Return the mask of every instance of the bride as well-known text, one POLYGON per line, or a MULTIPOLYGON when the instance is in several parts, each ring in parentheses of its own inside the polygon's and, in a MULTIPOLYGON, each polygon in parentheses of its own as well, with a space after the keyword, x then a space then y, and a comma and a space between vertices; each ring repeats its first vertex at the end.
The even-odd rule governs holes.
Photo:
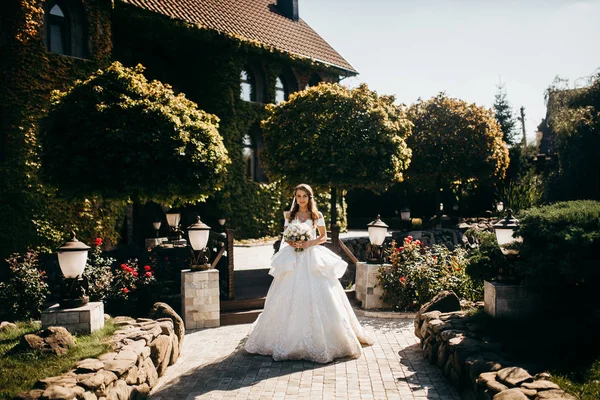
POLYGON ((256 322, 244 347, 247 352, 273 356, 273 360, 308 360, 320 363, 326 363, 340 357, 360 357, 362 350, 361 344, 372 344, 372 340, 358 322, 345 293, 338 279, 342 276, 348 264, 334 253, 319 244, 326 242, 327 236, 323 215, 317 210, 311 187, 305 184, 299 184, 294 190, 294 200, 291 211, 286 214, 285 229, 292 224, 306 224, 312 233, 312 240, 297 242, 283 242, 279 252, 272 257, 270 273, 274 278, 267 295, 264 310, 256 322))

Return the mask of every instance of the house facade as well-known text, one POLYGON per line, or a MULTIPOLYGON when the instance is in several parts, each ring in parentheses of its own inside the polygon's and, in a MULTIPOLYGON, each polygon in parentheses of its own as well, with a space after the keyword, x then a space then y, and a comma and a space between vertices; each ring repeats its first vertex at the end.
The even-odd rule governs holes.
MULTIPOLYGON (((40 167, 36 155, 38 122, 45 114, 52 90, 68 88, 74 80, 83 78, 116 60, 128 66, 144 64, 146 77, 167 83, 193 101, 202 109, 219 117, 221 134, 232 160, 225 187, 209 199, 192 205, 210 225, 225 216, 230 227, 236 229, 238 237, 251 237, 274 233, 279 222, 283 198, 290 198, 278 182, 269 182, 260 163, 262 140, 260 125, 266 104, 284 101, 293 93, 322 82, 336 82, 344 77, 356 75, 357 71, 307 24, 300 18, 297 0, 23 0, 9 0, 0 19, 1 36, 0 91, 0 220, 4 227, 0 239, 3 243, 2 254, 32 245, 43 231, 64 229, 64 224, 78 222, 53 215, 47 203, 54 195, 39 182, 40 167)), ((136 226, 134 236, 142 238, 152 229, 150 223, 136 226)), ((135 210, 137 217, 155 219, 148 207, 135 210)), ((76 209, 86 206, 69 204, 76 209)))

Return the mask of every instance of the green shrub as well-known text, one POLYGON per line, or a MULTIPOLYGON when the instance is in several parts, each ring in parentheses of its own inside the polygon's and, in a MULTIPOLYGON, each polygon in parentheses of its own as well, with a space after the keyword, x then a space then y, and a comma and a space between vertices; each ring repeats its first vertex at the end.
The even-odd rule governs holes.
POLYGON ((465 234, 476 245, 469 251, 467 272, 472 279, 479 280, 492 280, 497 277, 500 269, 507 271, 507 259, 502 253, 498 244, 495 234, 490 232, 481 232, 469 229, 465 234))
POLYGON ((600 201, 579 200, 579 201, 560 202, 554 204, 530 209, 523 212, 520 222, 519 233, 523 238, 520 254, 522 261, 516 266, 527 282, 541 289, 550 289, 558 287, 575 286, 593 288, 600 277, 600 201))
POLYGON ((88 280, 89 286, 89 295, 91 301, 101 301, 109 297, 113 290, 114 273, 113 275, 112 267, 116 260, 110 257, 103 255, 101 247, 103 242, 101 238, 96 238, 88 255, 88 259, 84 273, 88 280))
POLYGON ((46 298, 49 293, 48 285, 45 281, 45 272, 39 268, 39 253, 32 251, 28 251, 24 255, 14 254, 6 260, 9 268, 9 277, 7 282, 0 282, 0 300, 12 319, 23 320, 39 317, 46 298))
POLYGON ((382 299, 395 310, 402 311, 417 310, 442 290, 452 290, 461 298, 472 300, 480 299, 483 289, 481 283, 471 279, 466 270, 467 264, 467 251, 460 246, 451 251, 441 245, 434 245, 430 247, 423 246, 419 240, 412 240, 412 236, 408 236, 401 247, 396 247, 396 243, 392 241, 392 246, 389 252, 390 265, 380 269, 378 277, 384 293, 382 299))

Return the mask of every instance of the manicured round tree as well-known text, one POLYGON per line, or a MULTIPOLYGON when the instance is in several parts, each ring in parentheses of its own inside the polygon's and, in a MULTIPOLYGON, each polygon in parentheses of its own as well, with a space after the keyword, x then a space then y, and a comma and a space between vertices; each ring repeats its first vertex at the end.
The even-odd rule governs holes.
POLYGON ((42 170, 44 177, 64 194, 79 197, 97 194, 107 198, 127 198, 169 201, 175 198, 197 200, 212 193, 221 185, 229 159, 218 130, 218 118, 201 110, 182 94, 176 95, 170 87, 157 81, 148 82, 142 74, 144 67, 127 68, 116 62, 104 70, 99 70, 83 81, 78 81, 68 92, 55 92, 47 118, 42 123, 42 170))
POLYGON ((336 188, 360 188, 382 190, 394 183, 402 180, 402 171, 409 165, 411 152, 406 145, 405 138, 410 134, 411 124, 405 117, 402 106, 395 105, 393 96, 380 96, 363 84, 352 90, 337 84, 321 84, 290 96, 289 100, 276 105, 267 105, 268 117, 262 122, 265 144, 262 160, 270 178, 287 180, 292 183, 304 182, 320 187, 327 187, 331 189, 332 214, 331 223, 336 224, 335 206, 336 188))
POLYGON ((406 140, 413 153, 413 157, 406 179, 419 189, 436 193, 437 199, 436 204, 439 204, 440 189, 445 189, 456 185, 469 183, 474 186, 503 177, 509 164, 508 149, 503 139, 503 133, 491 110, 458 99, 450 98, 441 93, 427 101, 420 100, 409 108, 408 113, 409 119, 414 123, 413 134, 406 140))

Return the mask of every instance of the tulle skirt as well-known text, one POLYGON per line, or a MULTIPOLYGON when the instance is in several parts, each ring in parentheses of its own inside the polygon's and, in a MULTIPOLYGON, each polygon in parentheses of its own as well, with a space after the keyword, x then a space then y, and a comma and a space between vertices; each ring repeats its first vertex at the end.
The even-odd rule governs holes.
POLYGON ((284 245, 272 259, 272 267, 269 272, 274 278, 267 295, 264 310, 255 323, 245 346, 246 351, 271 356, 276 360, 294 360, 303 359, 325 364, 338 357, 360 357, 362 350, 361 344, 371 344, 372 340, 364 331, 357 319, 338 279, 344 274, 347 264, 339 256, 322 246, 312 246, 300 252, 295 252, 294 248, 284 245))

